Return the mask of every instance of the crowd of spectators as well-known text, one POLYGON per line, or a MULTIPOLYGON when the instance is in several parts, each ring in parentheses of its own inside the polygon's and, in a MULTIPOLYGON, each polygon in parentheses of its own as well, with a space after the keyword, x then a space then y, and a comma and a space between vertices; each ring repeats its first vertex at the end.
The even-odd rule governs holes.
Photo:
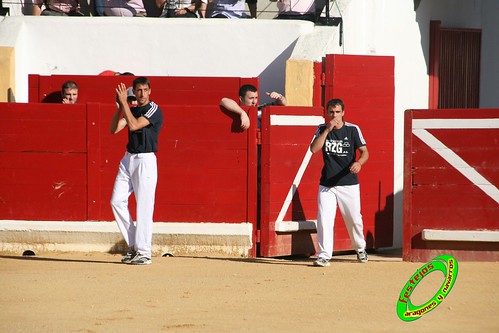
MULTIPOLYGON (((90 12, 84 14, 81 10, 81 6, 88 5, 87 0, 83 3, 79 0, 34 0, 32 14, 36 16, 112 16, 178 18, 228 18, 232 19, 251 18, 257 18, 257 0, 154 0, 154 8, 147 8, 148 1, 140 0, 92 0, 90 12)), ((277 11, 275 19, 289 19, 317 21, 317 2, 322 0, 269 0, 276 3, 277 11)))

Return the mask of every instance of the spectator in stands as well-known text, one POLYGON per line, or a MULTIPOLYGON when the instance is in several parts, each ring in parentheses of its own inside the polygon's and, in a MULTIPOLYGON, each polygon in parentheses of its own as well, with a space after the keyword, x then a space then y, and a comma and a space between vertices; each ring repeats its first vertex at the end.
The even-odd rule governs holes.
POLYGON ((117 104, 117 108, 110 122, 110 130, 112 134, 118 133, 126 128, 128 133, 128 140, 127 149, 120 163, 114 186, 110 203, 118 226, 129 248, 126 254, 121 261, 128 264, 141 265, 151 264, 154 203, 158 175, 157 170, 157 159, 155 154, 158 150, 158 139, 163 123, 163 115, 160 107, 150 100, 150 81, 144 77, 138 77, 133 82, 133 90, 138 102, 137 106, 130 108, 127 102, 127 87, 122 82, 116 89, 115 100, 117 104), (133 191, 136 201, 135 223, 128 207, 129 197, 133 191))
POLYGON ((84 14, 80 12, 80 7, 79 0, 34 0, 33 5, 33 15, 36 16, 83 16, 84 14), (42 12, 42 7, 44 8, 42 12))
POLYGON ((61 93, 62 99, 62 103, 65 104, 76 104, 77 102, 79 89, 77 84, 73 81, 66 81, 62 86, 61 93))
POLYGON ((273 1, 277 1, 278 15, 273 19, 282 19, 303 20, 307 20, 316 23, 315 0, 270 0, 273 1))
MULTIPOLYGON (((258 118, 261 119, 261 109, 268 105, 274 105, 287 106, 287 101, 285 96, 274 91, 270 93, 266 92, 267 95, 275 101, 266 104, 258 105, 258 92, 256 87, 248 84, 240 87, 239 94, 239 101, 241 105, 246 106, 258 106, 258 118)), ((250 122, 249 118, 244 110, 240 107, 238 103, 232 99, 228 98, 222 98, 220 105, 226 110, 239 115, 241 122, 241 129, 244 130, 248 129, 250 126, 250 122)))
POLYGON ((326 110, 329 116, 329 122, 319 125, 314 138, 310 146, 310 152, 315 153, 321 151, 324 163, 318 194, 317 238, 319 247, 319 252, 314 266, 324 267, 329 266, 333 251, 334 233, 334 224, 338 206, 343 218, 353 247, 357 254, 357 260, 362 263, 367 262, 366 243, 363 232, 363 221, 361 213, 360 188, 357 174, 360 172, 369 157, 368 149, 360 128, 356 125, 344 121, 344 102, 340 99, 332 99, 327 104, 326 110), (360 153, 357 159, 357 149, 360 153))
POLYGON ((237 18, 235 19, 244 18, 248 18, 245 12, 246 8, 245 4, 245 0, 209 0, 207 1, 213 5, 213 10, 211 14, 211 18, 237 18))
POLYGON ((142 0, 104 0, 104 4, 105 8, 104 11, 106 16, 110 16, 145 17, 147 16, 146 10, 144 4, 142 0))
POLYGON ((156 0, 156 4, 158 8, 162 10, 160 17, 169 18, 197 18, 198 16, 197 14, 199 9, 201 6, 201 0, 156 0))

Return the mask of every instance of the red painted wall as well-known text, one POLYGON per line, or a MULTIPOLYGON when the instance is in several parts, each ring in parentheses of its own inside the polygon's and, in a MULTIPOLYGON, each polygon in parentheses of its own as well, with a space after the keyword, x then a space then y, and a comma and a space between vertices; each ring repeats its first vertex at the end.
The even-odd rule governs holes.
POLYGON ((422 127, 433 121, 438 121, 437 128, 423 129, 443 144, 498 189, 499 183, 499 128, 475 128, 469 119, 478 120, 481 125, 488 125, 491 119, 499 119, 499 109, 462 109, 448 110, 440 109, 438 110, 408 110, 405 114, 404 191, 404 225, 403 252, 404 260, 417 261, 427 261, 440 254, 446 253, 454 255, 458 260, 495 261, 499 260, 499 243, 440 241, 424 241, 420 233, 425 229, 450 230, 499 230, 499 204, 459 171, 454 160, 442 158, 431 146, 431 141, 415 136, 414 121, 422 121, 422 127), (449 119, 464 119, 463 123, 455 128, 445 128, 452 121, 449 119))
MULTIPOLYGON (((218 103, 223 95, 237 99, 239 86, 248 82, 258 87, 257 78, 199 78, 149 77, 152 85, 152 99, 160 105, 165 113, 165 126, 161 135, 158 157, 159 176, 155 220, 173 222, 254 222, 255 237, 261 244, 260 255, 269 256, 314 253, 314 232, 275 233, 274 226, 282 204, 317 126, 282 128, 262 125, 262 179, 261 222, 257 225, 257 130, 255 125, 245 132, 238 132, 238 120, 219 109, 218 103)), ((119 161, 125 151, 126 137, 124 133, 113 136, 108 133, 109 120, 114 110, 114 89, 120 81, 130 86, 134 77, 120 76, 105 77, 99 76, 57 75, 49 76, 30 75, 30 104, 0 104, 0 118, 4 135, 0 135, 1 177, 16 179, 0 185, 0 219, 65 220, 113 220, 109 201, 119 161), (71 78, 80 85, 79 105, 39 104, 35 102, 58 100, 62 83, 71 78), (8 121, 23 124, 23 131, 15 131, 8 121), (23 179, 27 184, 19 191, 18 179, 23 179), (17 145, 25 140, 29 142, 21 148, 17 145), (43 177, 43 187, 36 182, 43 177), (47 142, 55 144, 49 151, 47 142), (26 202, 23 198, 30 195, 30 200, 26 202), (44 167, 41 175, 36 171, 44 167)), ((393 211, 393 59, 389 57, 334 56, 326 59, 325 65, 315 67, 329 68, 314 85, 314 103, 326 102, 332 95, 346 99, 348 121, 360 124, 372 156, 361 174, 362 205, 368 246, 390 246, 392 241, 393 211), (371 103, 378 103, 385 107, 373 118, 371 103), (375 73, 379 74, 377 80, 365 77, 375 73), (364 92, 376 84, 372 95, 364 92)), ((321 165, 321 157, 314 156, 284 220, 316 220, 316 195, 321 165)), ((321 115, 323 108, 287 107, 268 107, 274 114, 321 115)), ((335 233, 335 250, 350 250, 350 241, 342 223, 337 221, 335 233)), ((256 110, 248 109, 252 124, 256 124, 256 110)), ((261 124, 270 123, 265 113, 261 124)))
MULTIPOLYGON (((281 256, 293 254, 314 254, 316 241, 315 231, 284 232, 275 232, 275 224, 290 189, 302 164, 318 125, 303 126, 298 124, 292 126, 272 125, 271 120, 272 115, 287 116, 313 116, 322 117, 322 108, 282 107, 268 107, 263 110, 262 121, 262 139, 261 194, 261 245, 260 250, 263 256, 281 256)), ((317 219, 317 191, 322 165, 322 158, 318 156, 312 156, 299 183, 290 205, 285 214, 283 221, 308 221, 317 219)))
MULTIPOLYGON (((327 55, 324 60, 324 103, 333 98, 341 98, 345 104, 345 120, 359 126, 366 141, 370 156, 368 161, 359 174, 361 197, 362 212, 364 223, 364 230, 368 247, 387 247, 392 246, 393 239, 394 161, 394 57, 387 56, 327 55)), ((337 221, 335 225, 335 249, 351 249, 351 243, 342 219, 338 213, 337 221)))
MULTIPOLYGON (((109 221, 113 220, 109 202, 119 162, 125 151, 127 136, 125 131, 112 136, 109 132, 109 122, 115 109, 114 104, 80 104, 76 105, 0 103, 0 219, 55 220, 78 221, 96 220, 109 221)), ((223 112, 218 106, 182 106, 160 105, 164 113, 165 122, 160 136, 158 158, 159 177, 154 221, 183 222, 215 222, 238 223, 248 221, 255 224, 256 218, 256 142, 248 138, 256 138, 256 129, 244 132, 236 132, 231 129, 238 126, 238 120, 223 112)), ((252 122, 256 124, 256 111, 249 114, 252 122)))
MULTIPOLYGON (((184 77, 162 76, 147 76, 151 83, 151 94, 157 104, 182 105, 218 105, 222 97, 228 97, 238 101, 239 87, 244 84, 251 84, 259 88, 258 78, 216 77, 184 77)), ((119 83, 124 82, 128 87, 132 86, 134 76, 106 76, 84 75, 55 75, 45 76, 34 74, 29 76, 29 103, 61 103, 61 88, 64 82, 71 80, 75 81, 79 87, 78 103, 96 102, 103 103, 113 103, 115 96, 115 89, 119 83)))

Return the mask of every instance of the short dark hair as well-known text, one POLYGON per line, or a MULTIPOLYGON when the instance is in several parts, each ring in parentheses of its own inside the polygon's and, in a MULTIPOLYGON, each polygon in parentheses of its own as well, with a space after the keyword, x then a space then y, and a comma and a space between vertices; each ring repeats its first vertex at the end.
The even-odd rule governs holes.
POLYGON ((239 90, 239 96, 243 99, 248 91, 254 92, 257 92, 257 88, 255 86, 248 84, 244 84, 246 85, 241 86, 239 90))
POLYGON ((78 90, 78 84, 77 86, 76 82, 70 80, 65 82, 64 82, 61 89, 62 94, 67 89, 74 89, 78 90))
POLYGON ((150 89, 150 82, 148 78, 144 77, 137 77, 137 78, 133 80, 133 87, 134 91, 136 87, 138 85, 147 85, 150 89))
POLYGON ((340 99, 335 98, 337 99, 332 99, 328 101, 327 105, 327 109, 328 109, 337 105, 341 106, 342 111, 344 111, 344 102, 340 99))

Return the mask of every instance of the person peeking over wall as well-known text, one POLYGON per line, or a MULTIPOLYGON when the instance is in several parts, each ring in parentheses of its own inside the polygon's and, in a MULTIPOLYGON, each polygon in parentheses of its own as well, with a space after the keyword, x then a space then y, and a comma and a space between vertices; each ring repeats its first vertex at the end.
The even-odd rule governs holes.
POLYGON ((225 97, 221 99, 220 106, 224 109, 237 115, 239 115, 241 123, 240 130, 247 130, 250 126, 250 121, 248 116, 241 106, 254 106, 258 108, 258 127, 260 127, 261 109, 269 105, 287 106, 287 101, 285 96, 274 91, 272 92, 266 92, 266 95, 272 99, 272 102, 258 105, 258 91, 256 87, 249 84, 247 84, 240 87, 239 94, 239 104, 232 99, 225 97))
POLYGON ((62 99, 62 103, 65 104, 76 104, 77 102, 79 89, 77 84, 73 81, 66 81, 62 86, 61 93, 62 99))

